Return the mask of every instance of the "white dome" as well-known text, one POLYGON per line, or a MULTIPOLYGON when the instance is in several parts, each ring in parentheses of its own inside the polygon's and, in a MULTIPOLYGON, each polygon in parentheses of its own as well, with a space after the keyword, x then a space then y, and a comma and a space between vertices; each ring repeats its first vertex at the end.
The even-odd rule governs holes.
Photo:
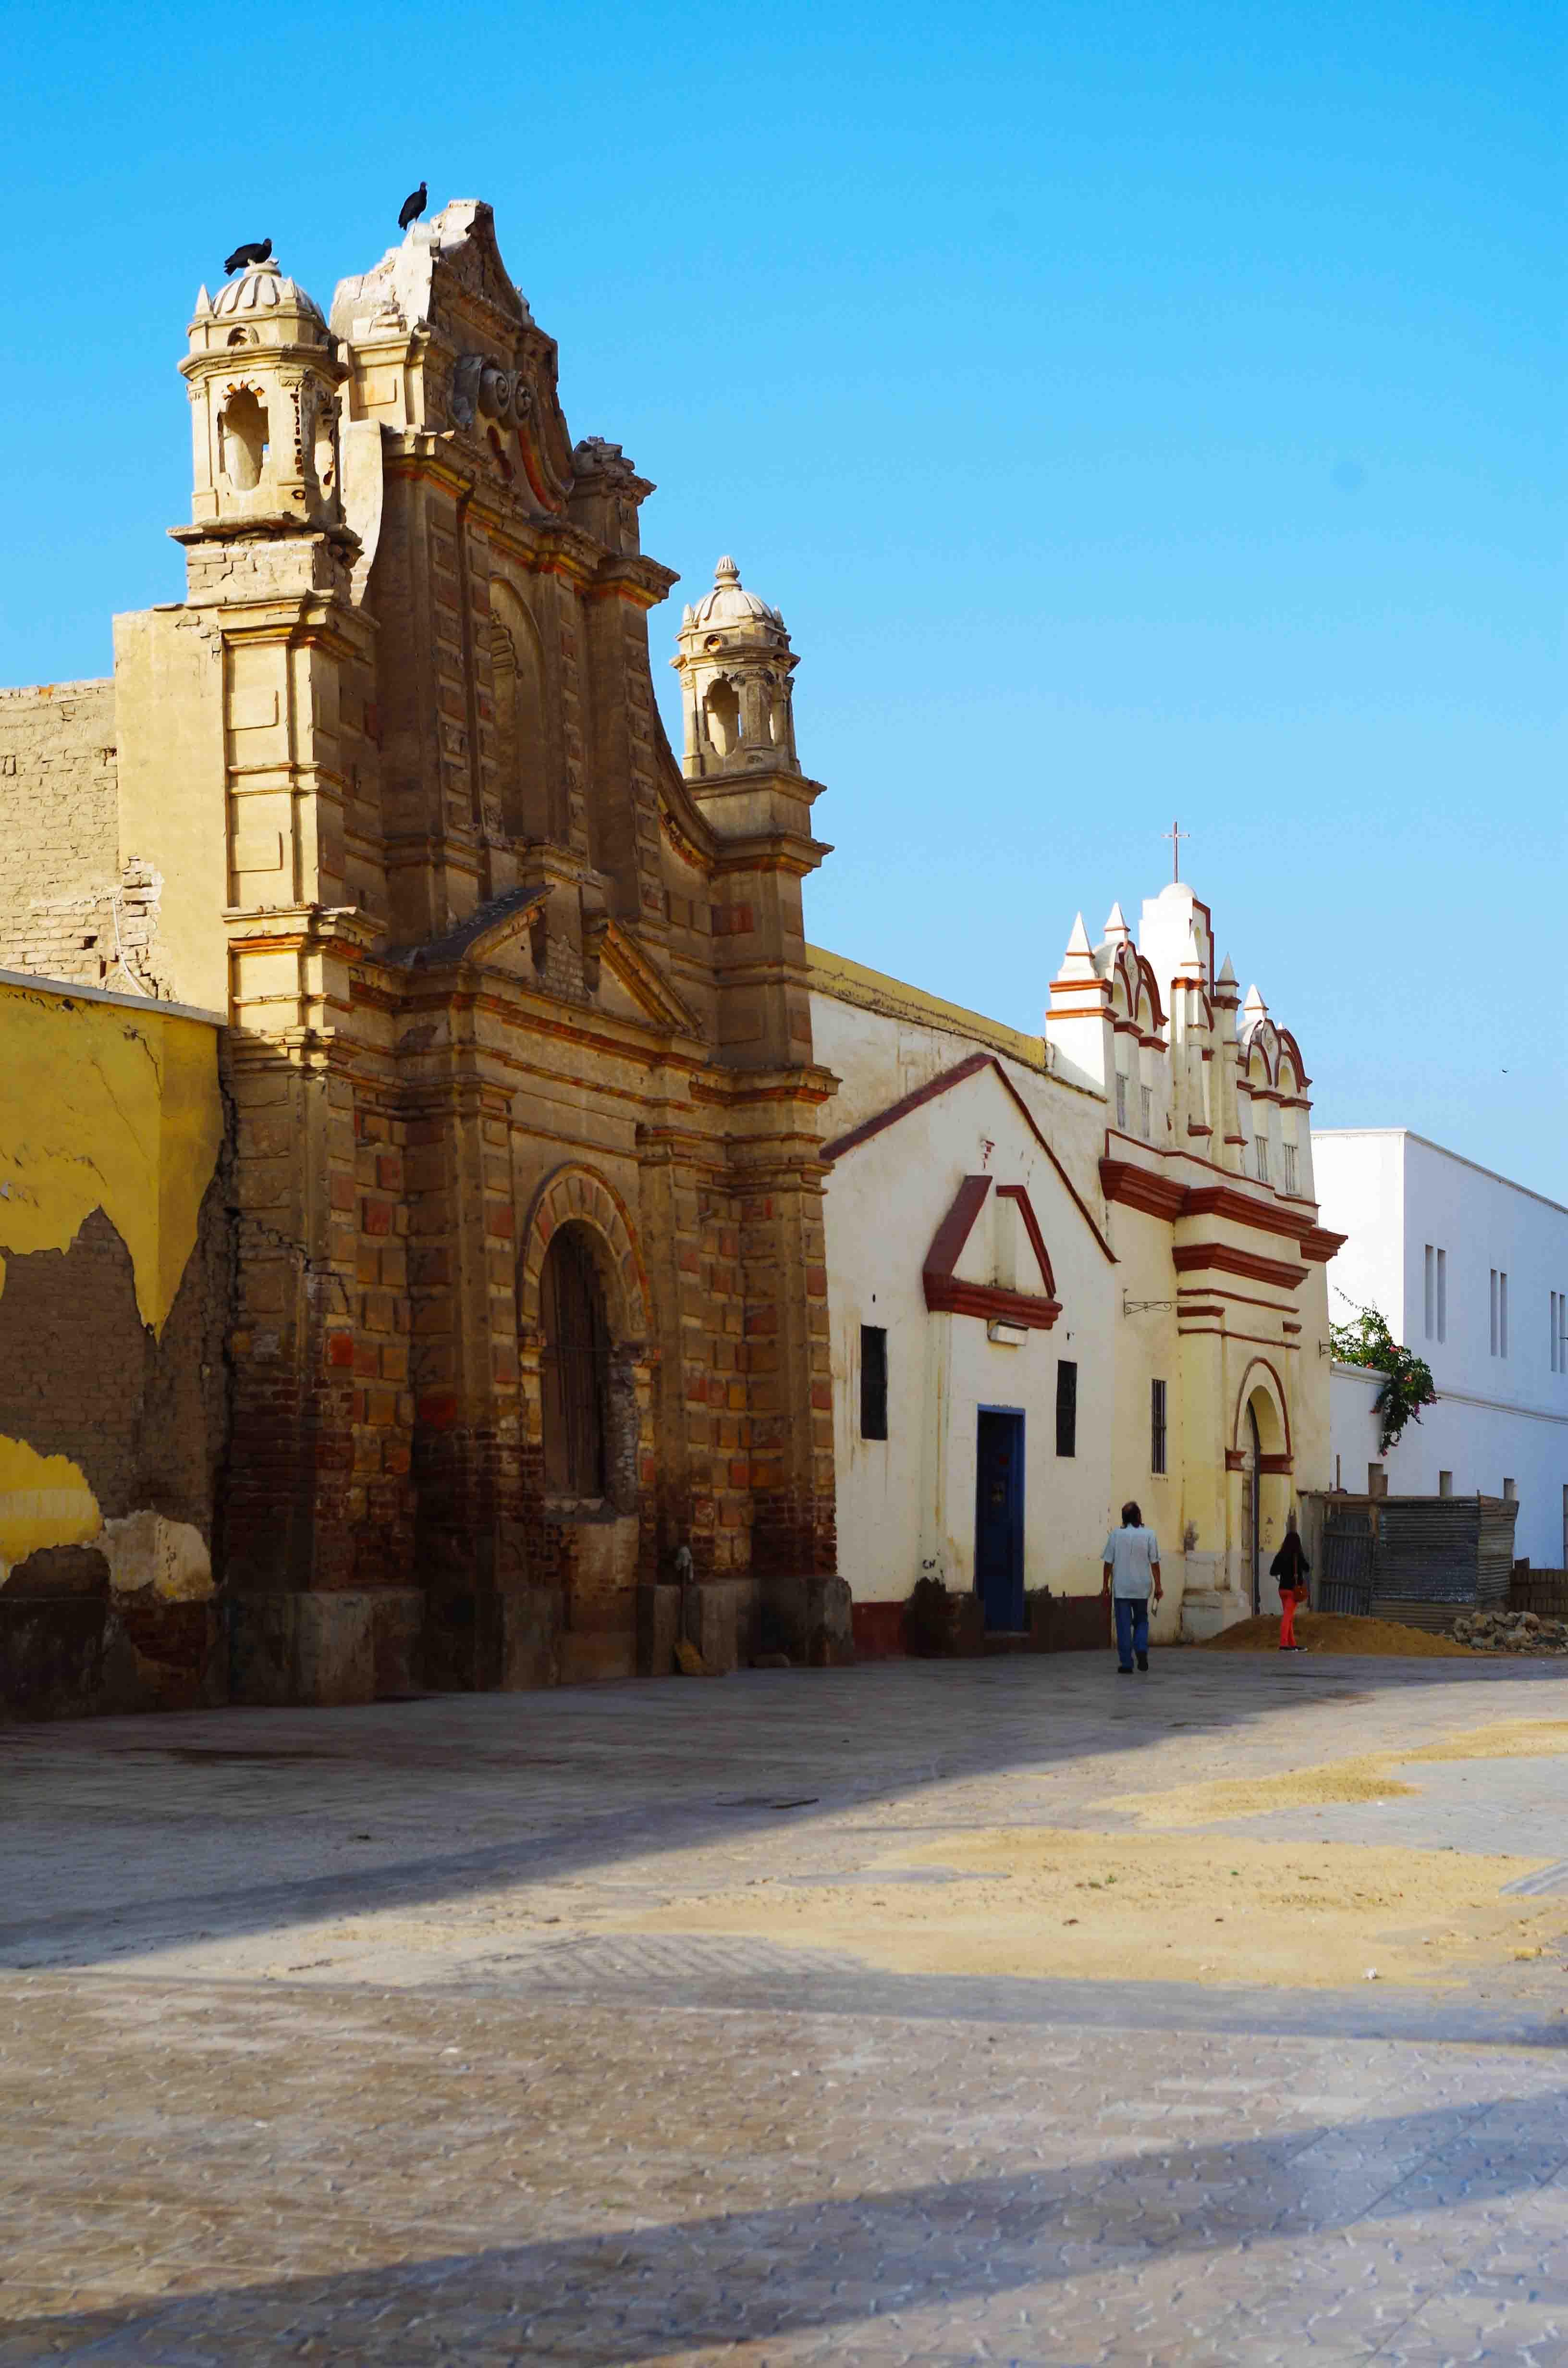
POLYGON ((325 325, 314 301, 293 282, 282 277, 277 260, 250 265, 219 290, 211 309, 219 316, 235 316, 275 310, 287 306, 295 307, 325 325))
POLYGON ((782 628, 782 620, 778 610, 742 586, 736 564, 731 556, 725 555, 717 562, 714 588, 694 606, 691 621, 696 627, 759 621, 782 628))

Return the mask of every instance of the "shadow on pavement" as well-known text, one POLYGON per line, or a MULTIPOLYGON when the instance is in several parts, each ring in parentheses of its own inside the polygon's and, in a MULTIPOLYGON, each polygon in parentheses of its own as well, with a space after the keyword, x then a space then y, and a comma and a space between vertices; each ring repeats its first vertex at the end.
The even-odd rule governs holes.
MULTIPOLYGON (((405 2368, 443 2359, 628 2363, 736 2341, 776 2340, 939 2305, 965 2305, 966 2342, 977 2332, 972 2305, 1113 2267, 1121 2278, 1182 2257, 1236 2252, 1239 2275, 1209 2294, 1209 2307, 1267 2298, 1322 2238, 1406 2217, 1412 2225, 1390 2258, 1390 2326, 1416 2305, 1413 2280, 1440 2292, 1457 2274, 1444 2254, 1444 2212, 1517 2197, 1547 2182, 1568 2159, 1568 2092, 1534 2100, 1443 2109, 1231 2144, 1148 2146, 1093 2162, 1010 2178, 981 2178, 585 2235, 563 2235, 329 2274, 227 2287, 168 2301, 0 2323, 0 2368, 44 2360, 105 2368, 212 2368, 215 2362, 327 2357, 405 2368), (1290 2250, 1250 2264, 1245 2249, 1273 2236, 1290 2239, 1290 2250)), ((1050 2322, 1049 2294, 1024 2357, 1038 2360, 1050 2322)), ((1377 2283, 1360 2265, 1358 2335, 1377 2283)), ((1320 2290, 1314 2300, 1319 2332, 1333 2329, 1333 2301, 1320 2290)))
MULTIPOLYGON (((658 1850, 696 1847, 970 1778, 1045 1771, 1186 1733, 1239 1734, 1297 1705, 1344 1703, 1461 1682, 1489 1697, 1478 1717, 1533 1712, 1518 1688, 1552 1683, 1558 1665, 1328 1659, 1290 1663, 1188 1652, 1160 1654, 1151 1684, 1130 1698, 1113 1687, 1111 1656, 1072 1655, 971 1662, 886 1662, 837 1672, 744 1673, 720 1682, 643 1681, 522 1694, 455 1695, 341 1711, 229 1711, 0 1728, 7 1810, 0 1857, 0 1963, 85 1968, 139 1950, 252 1934, 394 1907, 431 1907, 503 1884, 554 1881, 658 1850)), ((1050 1822, 1043 1799, 1017 1822, 1050 1822)))

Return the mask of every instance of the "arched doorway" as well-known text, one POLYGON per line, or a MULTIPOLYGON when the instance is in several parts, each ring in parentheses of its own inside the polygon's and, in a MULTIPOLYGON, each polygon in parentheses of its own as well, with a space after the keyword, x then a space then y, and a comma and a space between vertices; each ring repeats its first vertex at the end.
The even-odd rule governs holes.
POLYGON ((1243 1426, 1242 1504, 1242 1537, 1244 1558, 1244 1588, 1255 1614, 1261 1610, 1259 1559, 1261 1440, 1255 1401, 1248 1400, 1243 1426))
POLYGON ((1226 1460, 1235 1479, 1236 1492, 1231 1498, 1232 1584, 1253 1614, 1263 1610, 1266 1566, 1283 1537, 1291 1495, 1292 1452, 1288 1400, 1278 1371, 1268 1360, 1254 1357, 1244 1372, 1234 1405, 1233 1440, 1226 1460))

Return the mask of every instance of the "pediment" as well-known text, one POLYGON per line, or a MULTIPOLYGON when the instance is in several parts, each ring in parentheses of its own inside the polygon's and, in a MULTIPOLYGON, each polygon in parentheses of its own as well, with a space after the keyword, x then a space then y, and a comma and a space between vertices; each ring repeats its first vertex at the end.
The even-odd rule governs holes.
POLYGON ((426 326, 437 332, 437 347, 455 355, 449 381, 432 389, 432 425, 454 428, 484 449, 528 509, 528 493, 548 513, 563 514, 573 487, 572 441, 558 397, 558 347, 538 325, 501 257, 491 206, 482 200, 455 200, 412 230, 369 273, 339 282, 331 313, 334 334, 351 339, 414 332, 426 326))
MULTIPOLYGON (((537 934, 548 928, 552 889, 547 884, 516 889, 492 900, 437 939, 414 950, 404 957, 414 970, 430 970, 471 964, 509 974, 531 988, 539 988, 541 954, 537 934)), ((584 923, 583 951, 590 989, 599 1008, 669 1032, 702 1041, 702 1030, 695 1016, 653 959, 624 927, 605 914, 588 915, 584 923)))
MULTIPOLYGON (((967 1116, 957 1122, 956 1141, 967 1139, 989 1159, 983 1144, 1003 1145, 1002 1157, 1011 1165, 1020 1161, 1027 1166, 1031 1146, 1043 1154, 1049 1174, 1035 1170, 1036 1191, 1057 1192, 1086 1229, 1108 1265, 1118 1263, 1106 1237, 998 1057, 977 1052, 824 1145, 822 1157, 831 1167, 892 1130, 898 1129, 944 1098, 968 1092, 986 1097, 991 1107, 981 1125, 967 1116)), ((1000 1171, 999 1163, 980 1179, 989 1184, 1000 1171)))
POLYGON ((703 1032, 692 1012, 653 961, 619 923, 607 918, 591 927, 585 940, 590 951, 597 941, 601 969, 601 995, 607 979, 625 996, 637 1017, 672 1031, 700 1039, 703 1032))
POLYGON ((933 1238, 922 1269, 923 1292, 928 1310, 968 1315, 1028 1329, 1051 1329, 1062 1313, 1046 1247, 1026 1188, 983 1173, 966 1176, 933 1238), (995 1223, 1000 1216, 1017 1231, 1010 1276, 998 1277, 995 1223))

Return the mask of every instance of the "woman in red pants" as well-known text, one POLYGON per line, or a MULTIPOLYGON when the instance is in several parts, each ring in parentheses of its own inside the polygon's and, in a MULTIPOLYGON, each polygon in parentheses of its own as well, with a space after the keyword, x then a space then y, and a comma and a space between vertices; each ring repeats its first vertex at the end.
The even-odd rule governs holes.
POLYGON ((1298 1603, 1307 1599, 1310 1569, 1297 1529, 1295 1512, 1289 1515, 1286 1537, 1270 1566, 1271 1576, 1277 1580, 1281 1602, 1280 1651, 1297 1651, 1305 1649, 1295 1638, 1294 1622, 1298 1603))

